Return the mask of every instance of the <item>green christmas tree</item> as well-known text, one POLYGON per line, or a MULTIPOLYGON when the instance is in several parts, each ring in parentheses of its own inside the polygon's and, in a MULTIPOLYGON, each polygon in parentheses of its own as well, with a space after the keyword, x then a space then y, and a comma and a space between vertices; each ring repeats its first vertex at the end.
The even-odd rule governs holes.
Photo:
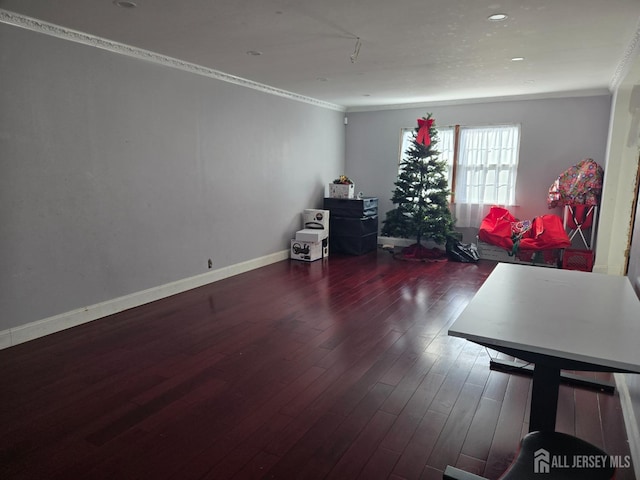
POLYGON ((450 194, 446 177, 447 164, 439 158, 440 153, 435 149, 438 139, 434 121, 429 113, 428 116, 418 120, 418 125, 414 130, 412 144, 406 151, 406 159, 401 162, 401 169, 396 181, 392 201, 397 206, 386 214, 381 234, 385 236, 416 239, 416 244, 411 247, 413 256, 420 256, 419 251, 427 249, 421 245, 422 240, 432 240, 437 244, 443 244, 448 240, 456 237, 454 230, 454 220, 449 208, 448 198, 450 194))

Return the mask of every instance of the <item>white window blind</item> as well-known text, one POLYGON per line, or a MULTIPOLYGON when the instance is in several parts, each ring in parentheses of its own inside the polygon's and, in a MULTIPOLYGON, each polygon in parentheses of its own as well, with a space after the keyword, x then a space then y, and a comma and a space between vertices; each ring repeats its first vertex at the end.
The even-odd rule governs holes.
POLYGON ((517 126, 496 126, 498 127, 460 128, 460 148, 457 172, 457 182, 456 202, 481 204, 488 203, 494 203, 502 205, 513 205, 515 201, 515 184, 518 160, 519 130, 517 126))

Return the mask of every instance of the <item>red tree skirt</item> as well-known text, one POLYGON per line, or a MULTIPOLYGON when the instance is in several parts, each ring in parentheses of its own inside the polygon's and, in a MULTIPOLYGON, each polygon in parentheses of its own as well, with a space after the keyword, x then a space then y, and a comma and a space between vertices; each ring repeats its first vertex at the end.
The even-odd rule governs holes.
POLYGON ((431 261, 442 261, 447 259, 446 252, 435 247, 433 248, 429 248, 417 243, 402 249, 399 257, 408 260, 431 261))

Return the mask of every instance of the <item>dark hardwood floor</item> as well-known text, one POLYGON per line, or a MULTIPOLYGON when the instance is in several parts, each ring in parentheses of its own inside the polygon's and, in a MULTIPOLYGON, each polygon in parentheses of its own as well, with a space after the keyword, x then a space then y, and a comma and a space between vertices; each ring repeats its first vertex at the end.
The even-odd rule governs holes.
MULTIPOLYGON (((512 461, 522 435, 526 433, 531 382, 528 378, 488 370, 489 356, 503 356, 447 334, 447 329, 496 265, 492 261, 475 264, 402 262, 381 251, 358 257, 335 256, 313 263, 284 261, 37 340, 0 351, 0 479, 8 479, 323 479, 440 479, 447 463, 496 479, 512 461)), ((619 397, 562 386, 557 429, 575 434, 617 455, 629 455, 619 397)), ((634 479, 632 468, 618 471, 617 480, 634 479)))

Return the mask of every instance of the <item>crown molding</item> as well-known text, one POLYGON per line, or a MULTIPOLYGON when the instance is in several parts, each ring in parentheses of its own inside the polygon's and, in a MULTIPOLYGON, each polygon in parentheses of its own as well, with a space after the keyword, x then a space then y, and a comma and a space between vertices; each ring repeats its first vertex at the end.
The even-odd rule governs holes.
POLYGON ((2 9, 0 9, 0 22, 39 33, 123 55, 159 64, 233 84, 270 94, 328 109, 344 112, 346 107, 308 97, 249 80, 199 65, 177 59, 157 53, 127 45, 36 19, 2 9))
POLYGON ((605 87, 592 89, 552 92, 545 92, 517 95, 476 98, 468 98, 452 100, 446 100, 426 102, 415 102, 403 104, 394 104, 363 106, 347 107, 347 113, 356 113, 389 110, 405 110, 410 109, 440 107, 479 104, 489 104, 493 103, 537 100, 582 97, 610 96, 611 92, 605 87))
POLYGON ((627 75, 640 52, 640 19, 639 20, 635 32, 624 53, 612 77, 609 87, 611 92, 616 91, 621 85, 627 75))

